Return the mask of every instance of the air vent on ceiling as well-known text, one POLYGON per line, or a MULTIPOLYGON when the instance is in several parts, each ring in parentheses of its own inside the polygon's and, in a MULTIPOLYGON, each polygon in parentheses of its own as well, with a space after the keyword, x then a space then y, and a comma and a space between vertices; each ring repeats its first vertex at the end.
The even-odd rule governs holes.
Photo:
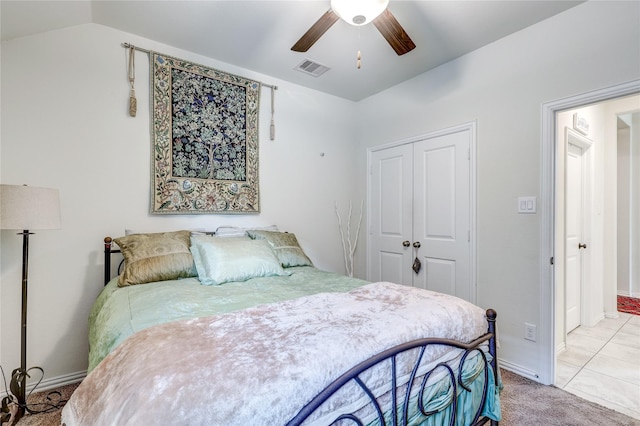
POLYGON ((318 77, 330 69, 329 67, 323 65, 313 61, 309 59, 306 59, 300 63, 294 69, 316 77, 318 77))

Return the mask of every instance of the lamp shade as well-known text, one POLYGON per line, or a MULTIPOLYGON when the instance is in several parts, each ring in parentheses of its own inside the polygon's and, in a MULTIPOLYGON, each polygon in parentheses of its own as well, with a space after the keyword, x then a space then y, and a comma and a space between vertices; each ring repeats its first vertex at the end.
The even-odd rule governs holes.
POLYGON ((61 226, 59 194, 57 189, 45 188, 22 185, 8 185, 2 184, 0 187, 0 229, 30 230, 47 229, 57 229, 61 226))
POLYGON ((331 9, 343 20, 352 25, 359 26, 364 25, 370 22, 380 15, 388 6, 389 0, 331 0, 331 9))

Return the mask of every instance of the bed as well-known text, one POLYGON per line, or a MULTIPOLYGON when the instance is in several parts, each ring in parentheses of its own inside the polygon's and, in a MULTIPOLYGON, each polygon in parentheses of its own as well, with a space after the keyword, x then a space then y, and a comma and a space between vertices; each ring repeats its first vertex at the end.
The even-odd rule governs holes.
POLYGON ((67 426, 119 424, 258 425, 446 425, 499 424, 500 412, 495 326, 496 312, 485 310, 452 296, 386 282, 372 283, 315 269, 293 234, 269 230, 240 230, 212 235, 188 231, 132 235, 115 239, 120 249, 113 249, 111 238, 105 238, 105 285, 90 313, 90 349, 88 373, 63 410, 61 423, 67 426), (112 279, 111 256, 122 251, 124 268, 112 279))

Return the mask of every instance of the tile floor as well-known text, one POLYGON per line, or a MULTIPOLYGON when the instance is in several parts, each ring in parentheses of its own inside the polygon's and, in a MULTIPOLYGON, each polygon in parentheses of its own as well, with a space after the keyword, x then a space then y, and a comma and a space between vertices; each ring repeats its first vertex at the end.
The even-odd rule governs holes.
POLYGON ((640 316, 621 313, 618 319, 605 318, 593 327, 579 327, 567 335, 567 349, 557 356, 556 386, 583 398, 600 404, 640 420, 640 316))

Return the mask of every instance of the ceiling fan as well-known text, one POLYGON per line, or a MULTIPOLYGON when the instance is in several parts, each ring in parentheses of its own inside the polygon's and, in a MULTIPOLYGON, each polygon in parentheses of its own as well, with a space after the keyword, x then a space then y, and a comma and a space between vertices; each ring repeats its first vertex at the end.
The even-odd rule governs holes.
POLYGON ((394 16, 387 8, 389 0, 331 0, 331 9, 321 16, 294 45, 291 50, 298 52, 305 52, 340 18, 351 25, 360 26, 372 22, 398 55, 403 55, 417 47, 394 16))

